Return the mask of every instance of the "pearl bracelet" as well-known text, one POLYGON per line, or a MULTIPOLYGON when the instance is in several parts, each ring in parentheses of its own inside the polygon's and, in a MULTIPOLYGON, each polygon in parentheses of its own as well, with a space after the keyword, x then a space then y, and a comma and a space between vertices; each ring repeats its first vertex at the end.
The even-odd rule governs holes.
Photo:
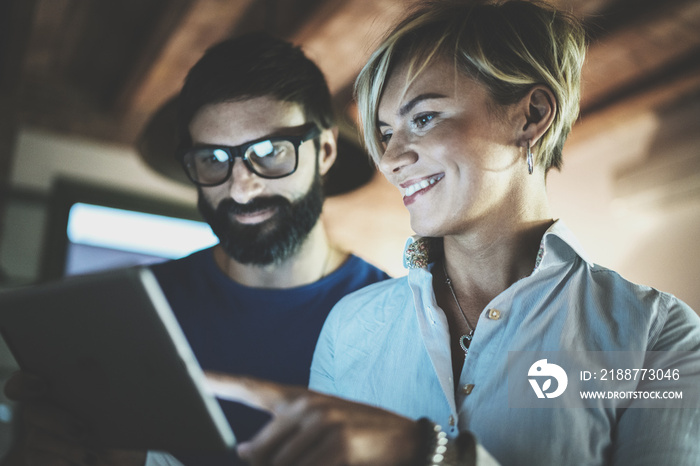
POLYGON ((424 441, 424 461, 427 460, 427 463, 422 463, 430 466, 440 466, 446 464, 445 459, 447 451, 448 438, 440 425, 436 424, 426 418, 422 418, 418 420, 419 427, 422 433, 424 441))
POLYGON ((433 430, 435 434, 434 447, 433 453, 428 462, 430 466, 438 466, 443 463, 447 450, 447 446, 448 440, 446 434, 442 430, 440 425, 435 424, 433 430))

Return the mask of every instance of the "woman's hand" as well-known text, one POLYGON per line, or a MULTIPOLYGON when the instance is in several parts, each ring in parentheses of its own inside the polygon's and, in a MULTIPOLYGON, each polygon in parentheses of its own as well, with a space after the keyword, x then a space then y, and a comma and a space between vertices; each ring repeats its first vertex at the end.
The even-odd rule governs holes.
POLYGON ((6 397, 21 403, 20 414, 16 430, 16 437, 9 452, 2 462, 4 466, 34 465, 49 466, 140 466, 145 465, 146 452, 140 451, 107 450, 91 446, 89 428, 67 412, 55 406, 46 400, 47 389, 43 380, 27 373, 17 372, 8 381, 5 387, 6 397))
POLYGON ((243 403, 271 412, 274 417, 251 441, 238 445, 239 455, 255 466, 273 465, 284 466, 380 465, 385 466, 423 464, 425 460, 420 458, 422 441, 417 423, 408 419, 380 409, 321 394, 298 387, 285 386, 245 377, 235 377, 213 373, 207 373, 210 387, 216 396, 243 403))

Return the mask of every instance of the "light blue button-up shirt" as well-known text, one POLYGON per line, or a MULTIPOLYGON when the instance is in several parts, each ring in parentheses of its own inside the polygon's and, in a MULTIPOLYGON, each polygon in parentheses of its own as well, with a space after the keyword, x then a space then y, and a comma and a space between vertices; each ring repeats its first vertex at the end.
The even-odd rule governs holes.
MULTIPOLYGON (((542 238, 539 260, 532 274, 518 281, 491 301, 481 314, 458 384, 453 381, 448 323, 443 311, 437 306, 432 284, 431 266, 409 270, 408 276, 372 285, 341 300, 332 311, 319 338, 311 371, 310 388, 388 409, 411 418, 429 417, 453 437, 466 429, 474 434, 479 444, 503 465, 600 465, 604 464, 655 465, 700 465, 700 409, 696 406, 675 409, 667 408, 650 409, 610 407, 545 409, 527 409, 510 407, 508 388, 508 353, 515 351, 691 351, 700 354, 700 318, 685 304, 669 294, 628 282, 616 273, 591 262, 564 223, 556 221, 542 238)), ((682 374, 688 387, 688 377, 695 377, 695 389, 700 391, 700 368, 697 363, 682 374)))

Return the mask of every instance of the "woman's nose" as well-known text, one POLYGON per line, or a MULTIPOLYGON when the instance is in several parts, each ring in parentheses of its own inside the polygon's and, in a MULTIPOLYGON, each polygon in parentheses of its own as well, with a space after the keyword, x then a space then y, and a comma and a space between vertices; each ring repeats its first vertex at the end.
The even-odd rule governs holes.
POLYGON ((418 161, 418 154, 412 144, 399 134, 395 134, 389 141, 384 152, 380 158, 378 163, 378 167, 385 176, 389 176, 399 173, 401 169, 418 161))

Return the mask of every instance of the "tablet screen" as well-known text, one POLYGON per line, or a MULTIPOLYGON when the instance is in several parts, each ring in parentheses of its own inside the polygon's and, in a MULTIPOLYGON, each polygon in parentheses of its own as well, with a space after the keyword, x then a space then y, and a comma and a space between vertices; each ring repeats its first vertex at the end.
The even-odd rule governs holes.
POLYGON ((63 281, 0 293, 0 332, 21 368, 43 377, 49 382, 50 398, 92 427, 101 446, 116 448, 206 451, 218 451, 233 448, 235 438, 217 402, 206 390, 203 374, 152 272, 146 268, 129 268, 96 274, 68 278, 63 281))

